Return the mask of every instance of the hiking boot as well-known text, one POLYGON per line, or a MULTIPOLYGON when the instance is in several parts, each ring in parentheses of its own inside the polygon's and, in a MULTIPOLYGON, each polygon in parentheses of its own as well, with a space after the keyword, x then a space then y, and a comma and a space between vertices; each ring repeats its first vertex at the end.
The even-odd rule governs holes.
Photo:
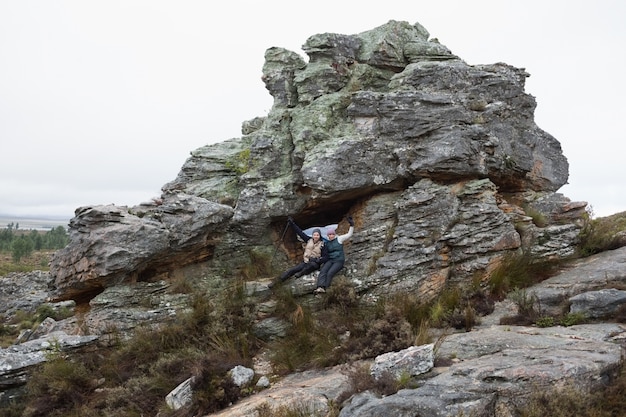
POLYGON ((273 280, 268 284, 268 288, 271 289, 277 285, 278 284, 282 282, 282 281, 280 278, 280 277, 273 280))
POLYGON ((316 294, 326 293, 325 289, 323 287, 319 287, 313 292, 316 294))

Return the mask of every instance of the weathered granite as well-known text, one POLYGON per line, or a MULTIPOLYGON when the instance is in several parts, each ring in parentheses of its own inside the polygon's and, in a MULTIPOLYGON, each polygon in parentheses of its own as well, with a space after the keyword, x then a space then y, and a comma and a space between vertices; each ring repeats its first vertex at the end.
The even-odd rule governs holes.
POLYGON ((584 292, 623 286, 626 282, 626 246, 615 250, 603 252, 593 256, 577 260, 568 265, 564 271, 534 286, 531 292, 536 296, 539 303, 539 309, 546 314, 558 314, 563 311, 564 303, 571 297, 584 292))
MULTIPOLYGON (((352 214, 356 222, 356 234, 347 247, 346 274, 372 298, 397 291, 412 291, 425 298, 434 296, 446 283, 461 283, 477 273, 485 273, 506 252, 525 248, 542 257, 561 258, 571 256, 587 203, 572 201, 555 192, 568 181, 568 163, 557 140, 539 128, 532 119, 536 100, 524 91, 526 71, 503 64, 470 66, 431 36, 422 25, 393 21, 363 33, 349 35, 328 33, 311 36, 302 46, 308 61, 293 52, 273 46, 266 51, 262 80, 275 101, 268 115, 243 123, 244 136, 193 150, 176 178, 164 186, 160 200, 135 207, 100 206, 79 208, 70 224, 70 245, 53 258, 51 268, 58 299, 90 298, 105 288, 121 282, 150 281, 172 275, 184 265, 203 261, 219 269, 234 269, 249 261, 248 253, 255 248, 272 248, 280 239, 286 216, 293 216, 301 226, 336 223, 345 228, 344 216, 352 214), (526 209, 542 213, 546 224, 530 225, 526 209)), ((279 264, 297 257, 299 246, 290 232, 281 243, 279 264)))
POLYGON ((82 207, 76 210, 76 215, 70 222, 69 236, 70 244, 53 255, 50 266, 50 273, 54 280, 53 285, 58 299, 89 299, 108 287, 127 282, 154 280, 162 274, 166 275, 189 264, 209 259, 219 237, 215 235, 214 229, 226 223, 233 215, 232 208, 200 197, 180 193, 164 195, 162 200, 130 209, 124 206, 106 206, 82 207))
POLYGON ((61 331, 54 331, 39 338, 27 341, 23 343, 14 345, 0 349, 0 392, 26 383, 29 371, 36 365, 48 360, 50 354, 54 352, 66 352, 93 344, 100 337, 96 335, 85 336, 73 335, 69 335, 61 331))

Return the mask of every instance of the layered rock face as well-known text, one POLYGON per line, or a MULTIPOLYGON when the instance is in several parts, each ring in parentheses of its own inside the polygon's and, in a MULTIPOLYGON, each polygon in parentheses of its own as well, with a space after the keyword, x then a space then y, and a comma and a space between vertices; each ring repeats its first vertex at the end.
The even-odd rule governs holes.
MULTIPOLYGON (((380 27, 357 35, 321 34, 310 37, 302 47, 309 61, 286 49, 268 48, 262 78, 275 103, 267 116, 243 122, 242 137, 195 149, 174 180, 164 185, 159 199, 133 207, 111 205, 79 207, 70 224, 70 244, 53 256, 50 272, 5 278, 0 296, 7 315, 45 303, 76 308, 76 315, 26 334, 24 348, 2 350, 1 391, 20 390, 32 365, 44 361, 52 339, 65 351, 105 341, 112 328, 125 335, 141 324, 158 325, 189 307, 188 293, 172 289, 179 284, 226 285, 235 270, 268 253, 278 269, 300 256, 301 245, 285 227, 289 215, 303 228, 338 223, 340 234, 347 230, 346 215, 352 215, 356 223, 354 236, 344 244, 347 260, 343 273, 363 298, 373 299, 396 292, 413 293, 427 301, 448 285, 465 285, 480 277, 485 279, 507 253, 523 250, 542 258, 566 258, 573 254, 587 203, 571 201, 556 191, 567 182, 568 165, 557 140, 534 124, 535 99, 524 92, 525 71, 504 64, 469 65, 434 39, 419 24, 391 21, 380 27)), ((463 414, 506 415, 534 388, 572 384, 586 387, 613 378, 623 355, 624 325, 593 324, 555 330, 494 325, 501 319, 494 314, 476 331, 451 335, 440 345, 439 354, 457 360, 448 368, 435 369, 419 388, 379 398, 365 391, 345 402, 341 416, 400 414, 420 410, 433 415, 463 414)), ((623 304, 624 261, 626 250, 591 257, 532 289, 543 311, 557 309, 566 298, 574 310, 600 315, 623 304)), ((348 388, 344 366, 290 375, 268 390, 249 397, 216 415, 253 416, 261 404, 296 405, 306 400, 325 409, 348 388)), ((266 285, 272 276, 246 282, 245 291, 255 304, 255 335, 264 340, 284 335, 284 321, 267 315, 276 303, 266 285)), ((304 298, 316 286, 312 274, 291 283, 293 296, 304 298)))
POLYGON ((557 140, 534 124, 535 99, 524 92, 525 71, 505 64, 469 65, 430 36, 421 25, 392 21, 380 27, 357 35, 321 34, 310 37, 302 47, 309 61, 288 50, 273 47, 266 51, 262 78, 275 102, 268 116, 243 123, 242 137, 194 150, 175 180, 163 186, 161 202, 131 208, 112 206, 79 208, 70 225, 70 244, 52 260, 51 271, 59 299, 78 297, 128 280, 150 281, 170 275, 188 263, 201 262, 220 267, 235 267, 249 260, 249 251, 281 244, 280 259, 296 258, 300 247, 291 232, 282 237, 288 215, 303 227, 339 223, 339 233, 346 229, 345 215, 351 214, 356 222, 355 235, 345 246, 348 259, 344 272, 361 293, 372 297, 404 290, 430 299, 447 283, 461 283, 480 272, 486 276, 506 252, 524 249, 545 257, 566 257, 572 254, 586 202, 573 202, 556 192, 568 179, 568 163, 557 140))

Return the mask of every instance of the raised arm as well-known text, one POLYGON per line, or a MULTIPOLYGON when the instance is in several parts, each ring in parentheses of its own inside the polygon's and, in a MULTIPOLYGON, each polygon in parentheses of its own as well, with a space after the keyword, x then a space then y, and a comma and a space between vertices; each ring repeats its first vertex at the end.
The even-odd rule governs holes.
POLYGON ((350 225, 350 227, 347 233, 342 235, 337 236, 338 243, 342 243, 352 237, 354 230, 354 222, 351 216, 347 216, 347 220, 350 225))
POLYGON ((289 225, 293 228, 297 235, 305 242, 307 242, 310 238, 310 236, 306 235, 299 226, 295 223, 291 217, 289 217, 288 220, 289 225))

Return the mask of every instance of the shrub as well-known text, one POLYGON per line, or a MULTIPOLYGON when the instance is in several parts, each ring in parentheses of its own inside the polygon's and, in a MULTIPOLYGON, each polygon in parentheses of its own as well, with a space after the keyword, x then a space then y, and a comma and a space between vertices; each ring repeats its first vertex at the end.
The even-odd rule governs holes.
MULTIPOLYGON (((384 396, 390 395, 396 393, 400 387, 400 382, 395 379, 392 374, 388 372, 384 373, 377 379, 372 376, 370 372, 370 365, 357 365, 350 369, 347 374, 350 384, 350 389, 343 392, 337 400, 338 403, 341 404, 353 395, 361 392, 370 391, 379 395, 384 396)), ((408 381, 403 382, 408 385, 408 381)))
POLYGON ((517 305, 517 314, 514 316, 505 316, 500 319, 500 324, 519 325, 532 325, 538 318, 542 316, 541 313, 538 300, 535 294, 530 294, 524 289, 519 289, 517 288, 509 294, 509 298, 517 305))
POLYGON ((338 337, 331 327, 318 323, 309 309, 298 306, 293 315, 293 324, 288 330, 285 338, 277 340, 271 344, 272 348, 272 360, 275 370, 280 373, 291 372, 297 370, 332 365, 336 364, 339 359, 337 348, 340 344, 338 337))
POLYGON ((566 327, 578 324, 584 323, 587 319, 586 315, 585 314, 581 312, 576 312, 578 313, 569 313, 563 317, 560 321, 561 325, 565 326, 566 327))
POLYGON ((623 362, 617 376, 610 384, 591 391, 583 391, 572 388, 558 389, 536 389, 531 393, 529 402, 515 410, 520 417, 541 417, 545 416, 558 417, 612 417, 623 416, 626 409, 626 371, 625 361, 623 362))
POLYGON ((278 290, 280 316, 292 324, 284 338, 271 342, 272 360, 276 371, 282 372, 326 366, 371 357, 390 351, 403 349, 411 345, 415 339, 415 331, 405 317, 408 313, 413 314, 413 303, 394 303, 387 300, 381 300, 374 305, 359 301, 353 289, 347 282, 339 281, 330 288, 325 300, 317 305, 322 310, 314 311, 309 307, 300 305, 278 290))
POLYGON ((252 325, 246 322, 251 316, 242 313, 247 307, 240 297, 241 287, 236 285, 216 297, 210 297, 201 293, 193 294, 190 298, 191 310, 170 323, 163 324, 158 328, 137 328, 132 338, 115 342, 94 352, 74 353, 71 362, 53 361, 55 371, 51 373, 48 363, 33 372, 28 380, 32 387, 24 399, 25 408, 34 410, 32 416, 93 416, 110 415, 129 417, 165 413, 164 397, 178 384, 191 376, 196 376, 192 408, 200 414, 216 410, 238 399, 242 394, 230 381, 227 371, 236 365, 250 365, 250 358, 258 347, 247 329, 252 325), (94 391, 96 381, 104 381, 98 383, 99 393, 94 391), (214 299, 221 299, 223 303, 213 304, 214 299), (234 335, 235 339, 228 339, 229 335, 234 335), (83 391, 78 391, 78 386, 83 387, 83 391))
POLYGON ((538 259, 534 257, 529 253, 525 252, 520 253, 510 252, 504 256, 499 266, 492 271, 489 277, 489 289, 491 294, 498 299, 502 299, 509 292, 516 288, 525 288, 542 281, 546 279, 556 272, 560 264, 559 261, 538 259))
POLYGON ((432 340, 432 336, 430 332, 430 322, 427 320, 423 320, 421 323, 415 338, 414 345, 418 346, 430 343, 432 340))
POLYGON ((404 317, 401 310, 389 304, 386 309, 384 316, 369 323, 365 323, 365 330, 364 337, 360 339, 361 348, 354 347, 352 357, 355 359, 374 357, 383 353, 404 349, 411 345, 414 339, 410 324, 404 317))
POLYGON ((548 221, 543 213, 531 206, 525 206, 524 208, 525 214, 531 218, 534 225, 540 228, 546 227, 548 225, 548 221))
POLYGON ((550 327, 554 326, 556 322, 554 317, 548 316, 543 316, 538 318, 535 322, 536 325, 541 328, 550 327))
POLYGON ((19 263, 22 258, 30 256, 34 249, 34 243, 29 239, 25 236, 20 236, 12 242, 11 248, 12 252, 12 257, 15 262, 19 263))
MULTIPOLYGON (((433 308, 426 303, 420 302, 415 294, 407 293, 397 293, 385 299, 384 304, 390 304, 396 306, 399 310, 403 318, 410 324, 413 331, 417 333, 422 326, 422 323, 426 321, 436 321, 431 310, 433 308)), ((384 312, 384 305, 381 311, 384 312)))
POLYGON ((350 311, 359 308, 359 298, 354 288, 347 279, 343 277, 339 277, 333 281, 333 285, 329 288, 324 301, 326 307, 331 307, 340 309, 345 314, 349 314, 350 311))
POLYGON ((303 403, 291 406, 280 406, 273 409, 269 404, 265 403, 255 410, 258 416, 259 417, 333 417, 338 416, 338 410, 331 409, 328 411, 316 408, 315 404, 309 404, 303 403))
POLYGON ((193 406, 191 411, 193 415, 204 415, 208 413, 218 411, 228 406, 236 401, 241 395, 240 389, 232 380, 228 375, 228 372, 235 364, 223 361, 217 358, 208 356, 202 359, 194 370, 192 386, 193 393, 193 406))
POLYGON ((75 362, 61 356, 57 356, 43 364, 36 378, 30 378, 27 384, 27 392, 31 399, 29 415, 33 417, 43 416, 56 417, 63 417, 67 415, 66 410, 74 408, 84 403, 87 399, 94 386, 90 372, 79 362, 75 362))
POLYGON ((626 230, 626 213, 619 213, 603 218, 593 219, 593 211, 589 209, 583 226, 579 235, 578 254, 582 257, 588 256, 608 250, 617 249, 620 245, 619 239, 616 236, 618 232, 626 230))
POLYGON ((66 307, 56 308, 49 304, 41 304, 37 309, 35 314, 36 320, 39 323, 49 317, 57 321, 73 316, 72 310, 66 307))
POLYGON ((533 293, 529 294, 525 289, 520 289, 516 288, 509 294, 509 298, 517 305, 518 310, 518 314, 529 317, 534 318, 538 317, 540 312, 539 309, 539 302, 537 296, 533 293))
POLYGON ((266 277, 275 275, 271 265, 272 255, 266 248, 254 248, 248 252, 249 260, 240 270, 241 277, 245 281, 249 281, 257 279, 260 277, 266 277))
POLYGON ((0 348, 4 348, 14 344, 16 339, 19 334, 19 330, 15 325, 10 325, 0 324, 0 348))

